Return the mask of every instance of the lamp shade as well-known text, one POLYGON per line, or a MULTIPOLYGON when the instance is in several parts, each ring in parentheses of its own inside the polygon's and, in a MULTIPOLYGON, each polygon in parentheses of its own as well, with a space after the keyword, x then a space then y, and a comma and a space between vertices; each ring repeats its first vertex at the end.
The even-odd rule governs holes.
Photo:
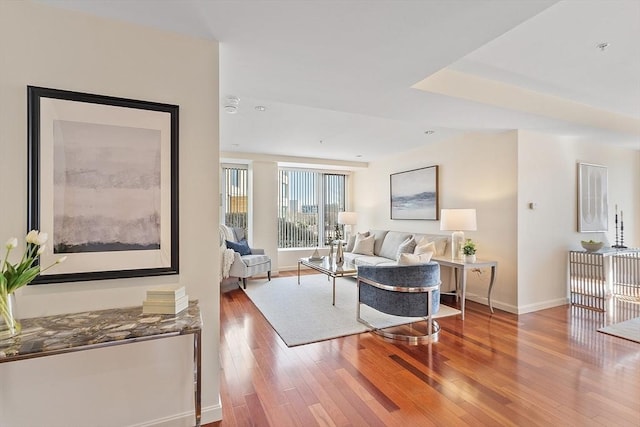
POLYGON ((340 224, 349 225, 353 225, 357 224, 357 213, 355 212, 339 212, 338 215, 338 223, 340 224))
POLYGON ((441 209, 441 218, 440 229, 448 231, 473 231, 477 230, 476 215, 476 209, 441 209))

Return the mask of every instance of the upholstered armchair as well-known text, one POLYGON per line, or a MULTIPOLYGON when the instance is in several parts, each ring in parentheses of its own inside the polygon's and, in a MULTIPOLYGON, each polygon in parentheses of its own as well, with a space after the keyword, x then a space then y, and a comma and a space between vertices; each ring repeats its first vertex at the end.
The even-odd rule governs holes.
POLYGON ((411 265, 377 266, 359 266, 357 280, 358 289, 357 320, 362 323, 372 328, 374 332, 387 338, 417 343, 428 341, 437 341, 440 327, 433 317, 439 310, 440 306, 439 298, 440 294, 440 265, 432 261, 426 264, 411 265), (361 307, 362 303, 380 312, 397 316, 412 317, 423 317, 427 322, 427 333, 420 335, 408 335, 389 332, 375 327, 361 317, 361 307))
POLYGON ((242 254, 238 251, 227 248, 227 241, 234 243, 243 243, 247 241, 244 238, 244 230, 237 228, 233 228, 220 224, 221 262, 222 278, 231 277, 236 277, 242 280, 243 286, 246 290, 246 278, 266 272, 268 280, 271 281, 271 260, 269 256, 265 254, 263 249, 252 248, 246 247, 249 253, 242 254))

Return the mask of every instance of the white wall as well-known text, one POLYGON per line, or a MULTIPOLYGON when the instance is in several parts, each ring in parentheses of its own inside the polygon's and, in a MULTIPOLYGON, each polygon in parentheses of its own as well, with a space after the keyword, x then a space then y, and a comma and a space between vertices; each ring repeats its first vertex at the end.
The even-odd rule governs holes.
MULTIPOLYGON (((0 6, 0 197, 0 239, 24 235, 27 225, 27 109, 26 86, 33 85, 180 105, 180 275, 171 276, 31 286, 22 289, 17 296, 18 316, 25 317, 141 304, 147 288, 161 284, 178 283, 186 285, 189 297, 199 299, 204 322, 203 347, 203 394, 204 422, 210 422, 221 418, 219 399, 219 319, 218 262, 217 246, 209 243, 217 240, 217 206, 218 172, 214 165, 218 163, 218 43, 95 18, 34 3, 1 1, 0 6)), ((87 425, 119 426, 156 424, 182 426, 193 425, 192 343, 188 336, 11 363, 0 364, 0 425, 14 427, 39 425, 54 426, 87 425)))
POLYGON ((278 197, 278 166, 276 162, 268 161, 253 161, 250 167, 252 205, 250 209, 250 229, 252 246, 265 249, 265 253, 271 257, 272 267, 272 274, 277 275, 279 267, 278 256, 278 225, 277 221, 278 215, 277 203, 278 197))
MULTIPOLYGON (((478 231, 464 233, 478 243, 478 257, 498 260, 498 279, 492 296, 495 307, 516 313, 524 313, 567 303, 566 272, 567 250, 580 248, 580 240, 587 238, 604 238, 602 234, 578 233, 576 223, 577 163, 583 162, 607 165, 609 174, 610 230, 605 237, 614 243, 613 211, 615 202, 625 211, 625 243, 631 247, 640 247, 640 151, 612 147, 602 143, 584 142, 526 131, 500 133, 471 133, 455 138, 426 145, 419 149, 372 162, 368 169, 355 173, 354 191, 356 196, 355 210, 359 213, 358 231, 377 228, 428 233, 446 233, 439 230, 439 221, 402 221, 389 219, 389 174, 434 165, 440 166, 440 208, 476 207, 478 217, 478 231), (537 203, 537 210, 528 209, 529 202, 537 203)), ((471 299, 484 303, 488 273, 479 276, 471 275, 468 290, 471 299)))
MULTIPOLYGON (((426 144, 422 148, 370 163, 369 168, 355 173, 354 178, 355 210, 359 215, 358 231, 372 229, 386 229, 424 233, 450 234, 446 231, 440 231, 440 221, 406 220, 391 220, 389 211, 390 195, 390 174, 434 165, 439 165, 439 195, 441 208, 476 208, 478 228, 476 232, 466 232, 465 236, 478 242, 478 258, 498 260, 498 274, 492 297, 495 307, 516 312, 517 296, 517 239, 516 213, 517 173, 516 169, 517 155, 517 132, 485 133, 476 132, 447 140, 426 144)), ((484 270, 481 275, 472 274, 469 278, 468 294, 470 298, 480 301, 486 301, 486 296, 489 272, 484 270)))
POLYGON ((518 142, 518 255, 518 304, 521 312, 532 311, 565 303, 567 294, 566 274, 567 250, 581 250, 580 240, 603 240, 613 244, 615 240, 614 207, 616 202, 625 213, 625 244, 630 247, 640 247, 640 212, 638 208, 640 196, 640 151, 620 148, 526 131, 519 131, 518 142), (609 212, 609 233, 577 233, 577 163, 590 163, 608 166, 609 212), (527 205, 531 202, 537 203, 537 209, 531 211, 527 205))

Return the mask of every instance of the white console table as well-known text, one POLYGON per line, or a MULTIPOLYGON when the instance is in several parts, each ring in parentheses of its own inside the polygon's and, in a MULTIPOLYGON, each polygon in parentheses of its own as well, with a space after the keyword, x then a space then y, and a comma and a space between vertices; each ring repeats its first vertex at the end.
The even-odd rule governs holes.
POLYGON ((456 288, 456 295, 461 301, 461 317, 464 321, 465 313, 466 285, 467 279, 467 272, 472 269, 487 268, 487 267, 491 269, 491 273, 487 296, 489 307, 492 314, 494 312, 491 299, 491 295, 492 289, 495 283, 497 266, 497 261, 487 260, 478 260, 474 263, 467 263, 462 260, 455 260, 448 258, 432 258, 432 260, 443 266, 454 268, 456 288))

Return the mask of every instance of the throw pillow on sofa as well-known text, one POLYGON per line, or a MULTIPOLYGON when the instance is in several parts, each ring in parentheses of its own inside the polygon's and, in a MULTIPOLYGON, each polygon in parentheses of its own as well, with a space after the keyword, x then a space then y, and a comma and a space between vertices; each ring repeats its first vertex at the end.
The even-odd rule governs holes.
POLYGON ((347 244, 345 248, 345 252, 353 252, 354 247, 357 236, 369 237, 369 233, 368 231, 363 233, 358 233, 349 237, 347 244))
POLYGON ((360 254, 364 255, 373 256, 374 254, 373 249, 374 251, 375 236, 371 235, 366 237, 361 235, 356 236, 354 247, 352 252, 355 254, 360 254))
POLYGON ((399 260, 401 254, 413 254, 417 244, 414 238, 410 237, 411 238, 407 238, 404 242, 399 245, 396 255, 396 260, 399 260))
POLYGON ((427 252, 422 254, 414 254, 404 253, 400 254, 398 261, 398 265, 412 265, 425 264, 429 263, 433 255, 433 252, 427 252))
POLYGON ((236 243, 237 242, 233 242, 226 240, 226 245, 228 249, 231 249, 237 252, 241 255, 250 255, 251 251, 246 240, 241 241, 236 243))
POLYGON ((437 253, 435 244, 436 243, 427 241, 427 238, 423 238, 417 245, 414 250, 414 254, 418 255, 430 252, 433 254, 437 253))
POLYGON ((434 256, 441 256, 445 255, 448 241, 449 238, 446 236, 439 237, 429 236, 423 236, 418 243, 418 246, 424 245, 431 242, 435 245, 434 256))

